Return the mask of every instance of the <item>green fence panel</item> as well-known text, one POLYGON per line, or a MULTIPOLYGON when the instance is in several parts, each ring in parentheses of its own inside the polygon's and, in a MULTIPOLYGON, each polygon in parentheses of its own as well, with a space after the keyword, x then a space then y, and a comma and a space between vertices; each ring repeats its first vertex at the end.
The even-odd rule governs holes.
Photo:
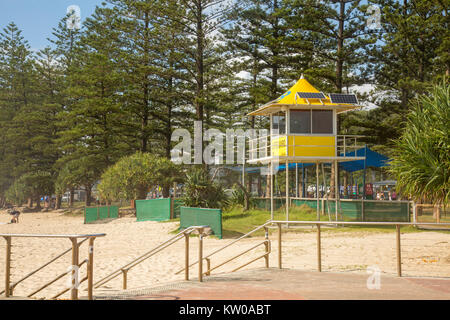
MULTIPOLYGON (((364 201, 364 221, 377 222, 410 222, 410 216, 408 210, 408 203, 402 202, 378 202, 370 201, 370 202, 364 201)), ((362 201, 339 201, 338 206, 338 212, 341 214, 345 221, 363 221, 363 206, 362 201)), ((317 206, 317 200, 293 199, 291 204, 298 206, 305 204, 311 208, 316 210, 317 206)), ((327 205, 327 201, 324 201, 323 204, 325 207, 323 212, 327 215, 329 211, 332 216, 335 212, 335 200, 329 200, 327 205)), ((322 212, 322 201, 320 199, 319 204, 319 210, 322 212)))
MULTIPOLYGON (((388 201, 364 201, 364 221, 377 222, 410 222, 410 216, 407 202, 388 201)), ((363 205, 361 200, 346 201, 344 200, 338 202, 338 212, 342 217, 344 221, 363 221, 363 205)), ((319 210, 328 216, 328 213, 334 217, 336 204, 335 200, 322 201, 320 198, 319 203, 319 210)), ((300 206, 305 204, 311 208, 317 210, 317 199, 291 199, 291 205, 300 206)), ((261 198, 253 199, 254 207, 263 210, 270 210, 270 199, 261 198)), ((285 205, 285 199, 274 199, 274 210, 278 210, 285 205)))
MULTIPOLYGON (((296 206, 300 206, 305 204, 307 205, 311 208, 316 210, 317 208, 317 202, 318 201, 314 200, 295 199, 294 200, 293 198, 291 203, 296 206)), ((319 201, 319 210, 323 209, 322 208, 322 201, 319 201)))
POLYGON ((137 200, 136 201, 136 211, 137 221, 161 221, 170 220, 170 198, 166 198, 164 199, 137 200))
MULTIPOLYGON (((252 203, 255 208, 263 210, 270 210, 270 198, 254 198, 256 199, 252 199, 252 203)), ((274 210, 278 210, 279 209, 286 204, 284 199, 274 199, 276 198, 273 199, 274 203, 274 210)))
POLYGON ((118 212, 119 214, 118 206, 110 206, 109 213, 109 217, 112 218, 118 218, 118 212))
POLYGON ((107 219, 108 219, 108 207, 106 206, 101 206, 103 207, 99 207, 99 218, 100 220, 107 219))
POLYGON ((97 221, 97 207, 88 207, 86 208, 85 209, 85 223, 89 223, 92 222, 97 221))
POLYGON ((376 221, 389 222, 410 222, 410 217, 408 207, 408 203, 404 202, 399 202, 393 201, 391 202, 365 202, 364 205, 365 221, 378 222, 376 221))
POLYGON ((118 210, 119 212, 118 206, 109 206, 109 216, 108 213, 108 206, 103 206, 99 207, 89 207, 85 208, 85 223, 90 223, 95 221, 102 220, 110 218, 118 218, 118 210))
POLYGON ((361 202, 357 201, 340 201, 339 204, 339 211, 343 217, 345 221, 362 221, 362 206, 361 202))
POLYGON ((194 208, 181 206, 180 211, 180 229, 184 229, 193 226, 206 225, 211 227, 213 234, 222 240, 222 210, 218 209, 194 208))
POLYGON ((183 200, 179 199, 174 199, 174 214, 173 218, 176 218, 180 217, 180 209, 184 204, 183 200))

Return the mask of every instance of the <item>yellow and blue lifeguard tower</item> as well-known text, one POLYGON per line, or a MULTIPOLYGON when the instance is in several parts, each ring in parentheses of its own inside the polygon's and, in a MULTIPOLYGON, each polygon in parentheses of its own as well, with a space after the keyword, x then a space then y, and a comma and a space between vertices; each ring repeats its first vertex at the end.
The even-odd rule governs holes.
MULTIPOLYGON (((272 176, 270 197, 272 218, 273 218, 273 176, 274 168, 282 163, 286 165, 286 217, 288 221, 289 211, 289 163, 316 163, 316 169, 317 187, 319 176, 319 163, 332 163, 337 168, 338 162, 358 160, 363 160, 365 157, 358 157, 356 151, 360 146, 357 140, 360 136, 338 135, 337 120, 339 114, 360 108, 356 96, 352 94, 325 94, 316 89, 302 76, 289 90, 276 100, 269 102, 258 109, 248 114, 248 116, 262 116, 270 118, 270 130, 267 135, 250 140, 248 163, 268 165, 272 176)), ((338 201, 340 191, 335 187, 335 200, 338 201)), ((335 169, 335 186, 339 185, 337 171, 335 169)), ((316 189, 317 202, 319 202, 319 193, 316 189)), ((317 207, 319 220, 319 203, 317 207)))

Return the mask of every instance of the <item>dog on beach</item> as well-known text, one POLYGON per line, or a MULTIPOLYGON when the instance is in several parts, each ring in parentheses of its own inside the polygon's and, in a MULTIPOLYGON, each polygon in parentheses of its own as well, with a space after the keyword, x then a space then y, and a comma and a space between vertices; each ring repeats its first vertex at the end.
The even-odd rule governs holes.
POLYGON ((9 209, 8 212, 12 217, 10 224, 11 223, 19 223, 19 221, 20 211, 16 210, 13 208, 14 209, 9 209))

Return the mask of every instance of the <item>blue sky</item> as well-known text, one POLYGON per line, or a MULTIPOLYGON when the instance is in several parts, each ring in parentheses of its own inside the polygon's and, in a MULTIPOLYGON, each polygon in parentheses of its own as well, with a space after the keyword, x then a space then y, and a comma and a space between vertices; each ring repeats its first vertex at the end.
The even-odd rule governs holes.
POLYGON ((94 12, 96 5, 101 6, 102 0, 0 0, 0 28, 2 31, 4 27, 11 22, 15 22, 18 27, 22 30, 22 34, 29 43, 32 50, 39 50, 50 44, 46 39, 52 36, 52 29, 56 27, 58 23, 66 14, 67 7, 71 5, 76 5, 80 7, 81 11, 81 19, 83 21, 94 12))

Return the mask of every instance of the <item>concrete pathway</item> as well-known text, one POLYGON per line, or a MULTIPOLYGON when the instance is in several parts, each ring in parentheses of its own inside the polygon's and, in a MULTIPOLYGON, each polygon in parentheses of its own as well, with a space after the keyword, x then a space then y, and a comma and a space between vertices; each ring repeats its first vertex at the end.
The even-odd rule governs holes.
POLYGON ((450 300, 450 278, 416 278, 398 277, 381 274, 380 283, 380 289, 368 289, 367 282, 369 275, 358 273, 350 273, 312 272, 288 269, 264 269, 249 270, 228 274, 221 274, 204 277, 204 282, 200 283, 195 279, 162 285, 157 287, 122 291, 100 290, 95 291, 96 299, 166 300, 400 300, 450 300))

